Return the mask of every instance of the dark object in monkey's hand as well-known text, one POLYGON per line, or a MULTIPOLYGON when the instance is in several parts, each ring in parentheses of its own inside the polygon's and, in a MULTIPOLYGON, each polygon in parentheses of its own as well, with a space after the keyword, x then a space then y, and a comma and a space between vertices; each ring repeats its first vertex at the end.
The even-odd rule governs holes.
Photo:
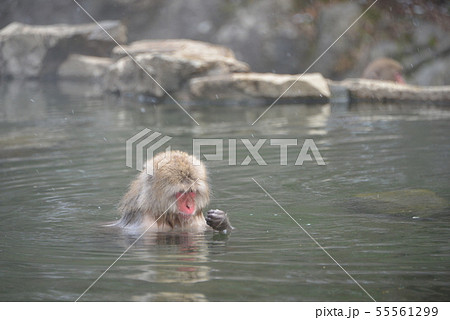
POLYGON ((214 210, 209 210, 205 219, 206 219, 206 223, 215 230, 223 233, 227 233, 231 232, 234 228, 231 225, 228 218, 227 213, 221 210, 216 209, 214 210))

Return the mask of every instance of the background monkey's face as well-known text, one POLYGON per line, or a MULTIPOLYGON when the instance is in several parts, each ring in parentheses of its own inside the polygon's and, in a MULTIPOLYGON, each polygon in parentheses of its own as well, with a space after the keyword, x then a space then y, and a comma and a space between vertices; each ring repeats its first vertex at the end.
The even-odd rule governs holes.
POLYGON ((380 58, 370 63, 364 71, 362 77, 364 78, 380 80, 391 81, 404 84, 405 81, 402 75, 403 71, 402 65, 396 61, 392 59, 386 58, 380 58))
POLYGON ((395 81, 398 83, 406 84, 404 83, 406 83, 400 71, 396 71, 394 74, 395 81))

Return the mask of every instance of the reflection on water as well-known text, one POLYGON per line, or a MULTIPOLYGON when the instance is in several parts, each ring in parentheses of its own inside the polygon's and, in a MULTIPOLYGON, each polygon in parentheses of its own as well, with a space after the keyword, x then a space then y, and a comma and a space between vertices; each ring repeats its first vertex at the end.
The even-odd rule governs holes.
MULTIPOLYGON (((208 260, 208 250, 207 243, 203 234, 192 234, 186 233, 182 234, 162 233, 145 235, 137 244, 133 249, 133 254, 136 264, 118 267, 117 270, 123 274, 124 278, 141 283, 145 282, 149 284, 193 284, 210 280, 210 268, 207 264, 208 260)), ((190 292, 181 293, 177 292, 149 292, 139 295, 133 294, 131 300, 136 301, 207 301, 207 299, 202 293, 190 292)), ((130 240, 127 246, 131 245, 135 239, 127 237, 130 240)))
POLYGON ((207 245, 204 239, 204 235, 182 234, 169 234, 159 233, 157 234, 149 234, 136 246, 136 250, 139 251, 139 260, 144 261, 151 261, 150 264, 139 265, 132 269, 127 269, 127 278, 151 282, 170 283, 194 283, 209 280, 209 267, 200 264, 207 262, 207 245))
POLYGON ((119 217, 116 206, 136 172, 125 166, 125 140, 146 127, 172 137, 171 148, 192 151, 192 138, 224 138, 224 161, 207 161, 213 193, 211 207, 227 210, 236 229, 228 238, 212 234, 150 234, 143 237, 83 296, 82 300, 121 301, 274 301, 348 300, 369 301, 368 297, 330 260, 251 179, 255 179, 378 301, 447 300, 450 295, 450 260, 449 231, 450 171, 449 110, 409 106, 360 106, 350 109, 340 106, 276 105, 254 125, 250 125, 264 110, 266 106, 188 107, 191 114, 202 125, 198 126, 175 106, 144 104, 112 98, 86 98, 96 93, 71 84, 43 85, 30 82, 0 85, 0 236, 0 300, 52 300, 73 301, 137 239, 102 225, 119 217), (327 166, 317 166, 315 162, 306 162, 301 166, 293 166, 304 139, 314 139, 327 166), (259 138, 268 139, 259 152, 268 165, 258 167, 254 159, 246 166, 240 164, 250 154, 240 142, 241 137, 255 142, 259 138), (279 146, 270 146, 268 141, 277 138, 299 139, 298 146, 288 148, 288 165, 280 165, 279 146), (228 165, 227 139, 237 139, 237 165, 228 165), (403 214, 391 214, 400 207, 403 214))

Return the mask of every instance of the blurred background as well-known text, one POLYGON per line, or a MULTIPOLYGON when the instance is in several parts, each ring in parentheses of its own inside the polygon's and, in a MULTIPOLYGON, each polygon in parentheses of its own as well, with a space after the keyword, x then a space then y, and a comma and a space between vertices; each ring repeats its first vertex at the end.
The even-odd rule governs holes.
MULTIPOLYGON (((184 38, 205 41, 226 46, 234 50, 237 58, 248 63, 253 71, 296 74, 302 72, 374 1, 305 0, 207 0, 95 0, 79 0, 80 4, 97 20, 120 20, 128 27, 128 42, 144 39, 184 38)), ((336 80, 360 76, 365 66, 375 58, 387 56, 396 59, 404 66, 406 78, 409 83, 421 85, 450 85, 450 38, 448 34, 450 27, 449 11, 450 5, 449 1, 395 0, 391 1, 379 0, 353 28, 332 47, 309 72, 321 72, 325 77, 336 80)), ((2 0, 0 7, 0 29, 12 22, 43 25, 61 23, 75 24, 93 22, 73 1, 47 0, 2 0)))

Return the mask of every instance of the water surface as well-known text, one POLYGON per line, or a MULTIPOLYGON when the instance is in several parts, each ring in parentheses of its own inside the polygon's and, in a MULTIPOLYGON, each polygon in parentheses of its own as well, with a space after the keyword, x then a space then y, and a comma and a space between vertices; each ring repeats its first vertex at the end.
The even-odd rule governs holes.
POLYGON ((300 147, 289 147, 288 166, 281 166, 278 148, 269 146, 269 139, 260 153, 268 165, 259 167, 254 160, 247 166, 239 165, 249 153, 238 139, 237 165, 229 166, 227 161, 207 161, 213 193, 210 207, 227 210, 236 229, 228 238, 209 232, 202 234, 168 234, 144 235, 80 300, 89 301, 371 301, 368 297, 253 180, 254 179, 378 301, 450 300, 449 206, 430 211, 421 209, 401 214, 391 214, 365 203, 353 205, 356 194, 413 189, 429 190, 445 201, 450 201, 450 140, 450 110, 424 106, 363 106, 356 108, 329 106, 276 105, 254 126, 249 125, 264 111, 265 106, 201 106, 188 109, 201 126, 196 125, 178 107, 104 98, 87 98, 84 91, 30 83, 17 85, 2 85, 0 92, 0 301, 75 301, 136 238, 101 225, 119 217, 116 206, 136 171, 125 166, 125 141, 145 127, 172 137, 171 147, 192 152, 192 138, 224 138, 226 148, 228 139, 289 138, 298 139, 300 146, 304 139, 314 139, 327 165, 319 166, 313 161, 294 166, 300 147))

